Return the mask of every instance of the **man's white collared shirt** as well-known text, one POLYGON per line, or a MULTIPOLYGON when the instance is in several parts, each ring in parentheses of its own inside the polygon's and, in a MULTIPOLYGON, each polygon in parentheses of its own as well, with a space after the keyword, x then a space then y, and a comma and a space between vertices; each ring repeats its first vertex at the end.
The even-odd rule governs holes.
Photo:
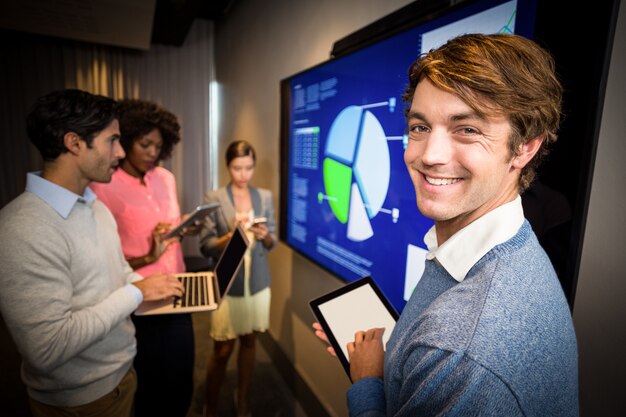
POLYGON ((524 216, 521 198, 519 194, 514 200, 499 207, 482 216, 454 234, 440 246, 437 245, 436 226, 432 226, 423 239, 429 251, 425 258, 431 260, 435 259, 457 282, 462 282, 471 268, 488 252, 497 245, 509 240, 518 232, 524 221, 524 216))

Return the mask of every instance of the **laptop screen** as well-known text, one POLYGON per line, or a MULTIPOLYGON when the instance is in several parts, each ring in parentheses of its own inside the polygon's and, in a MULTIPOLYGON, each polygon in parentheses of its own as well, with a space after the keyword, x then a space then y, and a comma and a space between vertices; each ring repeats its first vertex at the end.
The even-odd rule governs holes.
POLYGON ((229 241, 216 266, 215 271, 217 278, 220 296, 220 300, 225 296, 239 268, 243 263, 243 257, 249 245, 244 233, 240 226, 235 228, 232 236, 229 241))

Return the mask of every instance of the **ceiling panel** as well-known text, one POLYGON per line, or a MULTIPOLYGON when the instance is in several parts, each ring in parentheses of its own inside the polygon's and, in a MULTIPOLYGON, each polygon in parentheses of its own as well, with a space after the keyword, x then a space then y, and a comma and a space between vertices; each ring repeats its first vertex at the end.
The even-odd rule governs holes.
POLYGON ((0 27, 19 31, 89 42, 146 50, 150 48, 156 0, 0 0, 0 27))

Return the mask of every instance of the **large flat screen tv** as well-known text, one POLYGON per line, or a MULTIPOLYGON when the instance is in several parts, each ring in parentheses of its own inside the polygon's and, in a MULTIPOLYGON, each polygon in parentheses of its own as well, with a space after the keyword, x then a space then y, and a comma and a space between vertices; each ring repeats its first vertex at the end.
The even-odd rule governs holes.
MULTIPOLYGON (((539 0, 489 0, 443 1, 431 0, 418 2, 336 43, 332 59, 283 80, 281 84, 281 240, 299 253, 343 280, 350 282, 365 276, 372 276, 397 310, 402 310, 422 273, 426 251, 423 238, 433 223, 418 212, 412 184, 403 159, 407 140, 404 103, 401 98, 407 82, 407 68, 420 54, 440 45, 450 38, 463 33, 514 33, 531 38, 535 37, 541 4, 539 0)), ((531 203, 542 220, 542 203, 553 190, 563 199, 566 212, 556 215, 558 225, 567 223, 562 257, 567 260, 576 249, 570 240, 572 227, 570 220, 579 196, 551 183, 548 175, 531 203)), ((573 169, 589 173, 589 163, 578 155, 573 169)), ((552 21, 553 31, 561 31, 563 22, 552 21)), ((580 178, 579 186, 586 184, 587 175, 580 178)), ((554 7, 544 9, 557 17, 554 7)))

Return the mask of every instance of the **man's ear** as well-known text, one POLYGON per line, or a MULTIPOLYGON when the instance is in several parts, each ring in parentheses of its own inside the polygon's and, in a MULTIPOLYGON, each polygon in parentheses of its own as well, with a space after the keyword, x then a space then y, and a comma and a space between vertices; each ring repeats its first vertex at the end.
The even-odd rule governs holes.
POLYGON ((77 155, 81 148, 81 144, 82 140, 79 135, 74 132, 70 131, 65 134, 63 138, 65 148, 72 154, 77 155))
POLYGON ((512 167, 517 169, 521 169, 527 165, 529 161, 533 158, 540 148, 542 143, 544 139, 544 134, 535 138, 529 140, 521 145, 520 146, 517 155, 513 159, 512 167))

